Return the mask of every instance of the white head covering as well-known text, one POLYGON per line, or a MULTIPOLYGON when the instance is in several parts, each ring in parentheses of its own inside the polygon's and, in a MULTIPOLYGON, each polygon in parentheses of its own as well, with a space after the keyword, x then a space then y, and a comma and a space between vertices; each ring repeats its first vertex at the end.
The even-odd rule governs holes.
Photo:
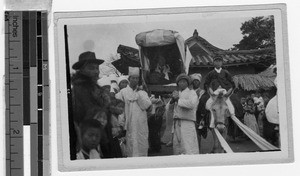
POLYGON ((127 68, 129 69, 128 74, 129 72, 129 76, 139 76, 139 68, 137 67, 131 67, 127 68))
POLYGON ((98 85, 102 87, 105 86, 109 85, 110 86, 111 85, 111 81, 109 77, 105 76, 104 76, 97 81, 98 85))
POLYGON ((127 75, 123 75, 119 77, 118 76, 117 83, 119 85, 121 81, 126 80, 129 82, 128 80, 128 76, 127 75))
POLYGON ((111 81, 116 81, 117 83, 117 79, 118 79, 116 75, 114 74, 110 74, 109 77, 111 81))
POLYGON ((195 73, 191 75, 190 74, 191 82, 193 82, 195 80, 199 80, 197 81, 201 82, 202 76, 200 73, 195 73))
POLYGON ((118 87, 117 83, 113 82, 112 84, 111 82, 111 88, 110 92, 115 92, 115 90, 119 91, 119 85, 118 87))

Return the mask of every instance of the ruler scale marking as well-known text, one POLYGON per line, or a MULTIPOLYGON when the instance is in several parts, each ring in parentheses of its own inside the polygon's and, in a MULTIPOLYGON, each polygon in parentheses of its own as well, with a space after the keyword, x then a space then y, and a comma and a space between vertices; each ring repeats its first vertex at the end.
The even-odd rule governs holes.
POLYGON ((49 84, 48 61, 48 46, 47 11, 5 11, 5 18, 5 100, 6 106, 5 117, 6 165, 6 176, 20 176, 24 175, 24 168, 30 168, 31 174, 33 176, 49 175, 49 97, 49 84), (24 159, 24 149, 25 139, 29 140, 31 145, 26 145, 29 150, 25 150, 28 156, 30 151, 30 161, 25 164, 24 159))
POLYGON ((43 128, 43 174, 45 175, 50 172, 49 167, 49 124, 49 87, 44 86, 49 84, 48 59, 48 30, 47 17, 47 13, 42 13, 42 21, 41 19, 42 26, 41 24, 42 31, 41 29, 42 34, 41 34, 43 38, 42 43, 43 57, 42 55, 43 85, 43 121, 44 119, 43 128))
POLYGON ((43 87, 38 85, 41 85, 43 82, 43 77, 42 60, 43 60, 42 53, 43 53, 42 46, 42 41, 43 37, 41 36, 42 32, 41 33, 42 28, 41 17, 41 12, 37 12, 37 19, 36 23, 37 27, 37 62, 38 66, 37 70, 38 80, 37 79, 38 87, 38 134, 38 175, 44 174, 43 173, 43 110, 42 112, 43 104, 43 87))
POLYGON ((8 133, 6 140, 7 144, 6 145, 7 159, 6 176, 19 175, 24 175, 23 164, 23 143, 22 139, 23 131, 23 119, 19 119, 23 116, 23 95, 22 89, 23 85, 22 74, 23 69, 22 58, 22 12, 6 12, 6 28, 7 32, 6 43, 6 57, 11 59, 6 60, 6 78, 10 79, 7 81, 8 85, 6 88, 6 95, 7 104, 9 107, 9 112, 15 112, 13 113, 6 113, 7 118, 6 119, 8 123, 6 127, 7 128, 6 133, 8 133), (9 57, 14 55, 14 61, 9 57), (21 77, 15 75, 20 73, 21 77), (15 168, 19 168, 16 172, 15 168), (15 81, 10 81, 12 78, 15 81), (18 104, 20 106, 13 106, 18 104), (14 123, 11 122, 14 121, 14 123))

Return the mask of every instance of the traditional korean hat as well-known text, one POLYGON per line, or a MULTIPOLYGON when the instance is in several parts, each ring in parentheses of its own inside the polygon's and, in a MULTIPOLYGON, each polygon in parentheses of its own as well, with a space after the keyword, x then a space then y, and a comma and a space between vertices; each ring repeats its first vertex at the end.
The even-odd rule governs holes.
POLYGON ((129 72, 129 76, 139 76, 139 73, 140 71, 138 67, 129 67, 128 70, 129 68, 128 74, 129 72))
POLYGON ((184 73, 181 73, 181 74, 177 76, 176 81, 177 85, 178 83, 181 79, 186 79, 188 83, 189 86, 191 82, 191 81, 190 77, 184 73))
POLYGON ((74 64, 73 64, 72 68, 75 70, 77 70, 81 68, 84 64, 89 63, 95 63, 99 65, 103 63, 104 61, 105 60, 97 59, 94 52, 86 51, 88 52, 85 52, 79 55, 79 61, 74 64))
POLYGON ((191 82, 193 82, 195 80, 199 80, 197 81, 201 82, 202 76, 200 73, 195 73, 191 75, 190 74, 191 82))
POLYGON ((111 84, 110 78, 106 76, 104 76, 97 81, 98 85, 102 87, 105 86, 110 86, 111 84))

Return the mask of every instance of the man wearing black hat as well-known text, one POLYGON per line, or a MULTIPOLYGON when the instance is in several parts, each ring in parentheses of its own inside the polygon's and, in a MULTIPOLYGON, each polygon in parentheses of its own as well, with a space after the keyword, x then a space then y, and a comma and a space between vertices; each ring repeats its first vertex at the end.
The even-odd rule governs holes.
MULTIPOLYGON (((96 58, 94 52, 87 51, 79 55, 79 61, 75 63, 72 67, 77 72, 72 76, 72 80, 73 89, 72 87, 73 107, 73 118, 76 131, 78 137, 79 131, 78 127, 84 119, 89 111, 93 109, 100 108, 105 108, 109 105, 110 101, 109 94, 104 91, 97 83, 97 81, 99 78, 99 65, 103 63, 104 61, 96 58)), ((80 143, 80 138, 77 138, 77 143, 81 144, 80 143)))
MULTIPOLYGON (((216 55, 213 62, 214 64, 214 69, 207 74, 204 84, 204 88, 208 91, 210 95, 218 95, 222 93, 226 96, 232 95, 231 94, 235 85, 233 81, 232 77, 228 70, 226 70, 222 68, 223 63, 223 59, 221 55, 216 55)), ((229 98, 226 101, 229 110, 231 115, 235 114, 233 105, 232 104, 229 98)), ((206 108, 207 110, 211 110, 211 106, 213 102, 212 98, 210 97, 207 102, 206 104, 206 108)), ((214 126, 213 120, 211 120, 211 122, 210 127, 213 128, 214 126)))

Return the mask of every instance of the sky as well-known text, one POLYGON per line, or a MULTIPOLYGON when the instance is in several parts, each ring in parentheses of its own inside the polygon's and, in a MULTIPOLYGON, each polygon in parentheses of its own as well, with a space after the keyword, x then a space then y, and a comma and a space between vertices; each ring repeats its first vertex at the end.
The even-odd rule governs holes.
POLYGON ((239 43, 243 36, 240 29, 242 23, 251 19, 252 17, 261 16, 261 15, 242 13, 244 14, 201 13, 203 14, 165 15, 157 15, 150 16, 148 15, 136 17, 132 16, 119 18, 94 18, 89 20, 83 19, 79 19, 75 22, 71 22, 68 26, 70 65, 71 66, 78 60, 78 56, 83 52, 87 51, 91 51, 95 52, 97 58, 108 61, 108 58, 117 54, 117 49, 120 44, 132 47, 138 49, 138 46, 135 41, 135 37, 138 33, 158 29, 165 29, 177 31, 185 40, 192 36, 195 29, 198 31, 198 35, 205 39, 213 45, 222 49, 228 49, 239 43))
POLYGON ((177 31, 185 39, 191 37, 196 28, 199 34, 199 35, 215 46, 224 49, 228 49, 239 42, 242 38, 242 35, 240 29, 242 23, 250 19, 249 17, 245 17, 241 18, 215 19, 188 20, 182 21, 145 22, 137 23, 101 24, 68 25, 69 46, 70 62, 77 59, 80 53, 89 50, 95 52, 97 57, 105 60, 111 56, 117 54, 117 49, 120 44, 139 49, 135 41, 135 37, 138 33, 148 31, 155 29, 165 29, 177 31))

